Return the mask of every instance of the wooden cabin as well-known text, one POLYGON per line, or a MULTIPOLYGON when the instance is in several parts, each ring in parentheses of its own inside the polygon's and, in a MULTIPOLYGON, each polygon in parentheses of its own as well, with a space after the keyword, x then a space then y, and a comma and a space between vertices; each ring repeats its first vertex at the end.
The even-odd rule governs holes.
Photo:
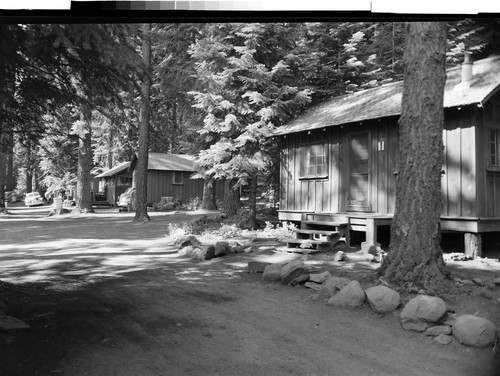
MULTIPOLYGON (((150 152, 148 158, 147 202, 150 206, 154 203, 160 202, 162 197, 171 197, 185 203, 196 197, 202 200, 203 194, 203 179, 190 179, 195 171, 194 166, 194 157, 189 155, 181 154, 160 153, 150 152)), ((106 190, 106 197, 110 203, 116 204, 120 195, 128 188, 135 186, 135 174, 137 159, 135 155, 131 162, 125 162, 97 176, 101 179, 101 184, 106 190)), ((224 186, 222 182, 216 182, 216 198, 222 199, 224 186)))
POLYGON ((106 202, 113 206, 117 204, 120 195, 125 192, 128 188, 132 187, 132 172, 129 170, 130 162, 124 162, 96 176, 99 180, 99 190, 100 196, 104 196, 106 202))
MULTIPOLYGON (((389 226, 394 213, 396 188, 395 177, 398 171, 398 121, 401 110, 403 82, 397 82, 331 99, 312 107, 300 116, 274 131, 281 141, 281 192, 279 216, 280 221, 300 222, 302 228, 311 228, 315 221, 330 221, 332 225, 347 222, 352 230, 364 231, 368 243, 376 243, 379 226, 389 226)), ((441 230, 461 232, 480 248, 481 233, 500 231, 500 55, 473 62, 467 61, 461 66, 448 69, 444 97, 445 124, 443 132, 444 156, 442 179, 442 203, 441 230)))

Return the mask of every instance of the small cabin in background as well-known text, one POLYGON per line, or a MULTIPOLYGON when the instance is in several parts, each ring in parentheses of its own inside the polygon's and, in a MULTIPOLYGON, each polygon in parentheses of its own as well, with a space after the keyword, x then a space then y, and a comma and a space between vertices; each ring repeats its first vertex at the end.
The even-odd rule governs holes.
MULTIPOLYGON (((314 107, 274 132, 281 139, 281 191, 279 220, 304 223, 317 221, 348 222, 351 229, 366 232, 366 242, 377 242, 378 227, 390 225, 394 212, 396 187, 395 178, 398 171, 398 141, 403 85, 402 81, 330 99, 314 107)), ((462 66, 448 69, 444 97, 445 124, 443 132, 444 158, 441 190, 443 201, 441 220, 441 230, 466 233, 466 242, 480 248, 482 232, 500 232, 500 55, 473 62, 467 59, 462 66)))
MULTIPOLYGON (((159 153, 149 152, 148 157, 147 200, 148 206, 160 201, 162 197, 171 197, 185 203, 196 197, 203 199, 203 179, 190 179, 194 172, 194 156, 183 154, 159 153)), ((114 205, 117 203, 119 196, 128 188, 135 186, 135 171, 138 157, 134 156, 131 162, 125 162, 97 176, 100 180, 100 191, 104 191, 108 202, 114 205)), ((216 182, 216 199, 223 199, 224 186, 223 182, 216 182)))

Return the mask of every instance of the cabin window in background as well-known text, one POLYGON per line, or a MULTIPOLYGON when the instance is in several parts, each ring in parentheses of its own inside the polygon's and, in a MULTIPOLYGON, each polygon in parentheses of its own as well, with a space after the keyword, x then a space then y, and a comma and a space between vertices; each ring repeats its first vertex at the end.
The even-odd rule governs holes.
POLYGON ((131 186, 132 184, 132 177, 123 176, 119 176, 117 180, 117 185, 120 186, 131 186))
POLYGON ((495 130, 490 130, 490 165, 496 167, 500 167, 500 130, 493 129, 495 130))
POLYGON ((180 171, 173 171, 173 184, 183 184, 182 176, 182 172, 180 171))
POLYGON ((310 144, 301 146, 300 151, 300 178, 325 178, 328 176, 327 169, 327 149, 325 144, 310 144))

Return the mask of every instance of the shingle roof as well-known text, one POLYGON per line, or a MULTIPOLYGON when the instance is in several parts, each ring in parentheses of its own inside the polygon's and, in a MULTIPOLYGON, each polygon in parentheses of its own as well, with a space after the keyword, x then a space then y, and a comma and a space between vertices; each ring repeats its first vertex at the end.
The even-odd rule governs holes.
POLYGON ((100 174, 95 176, 97 178, 109 177, 119 173, 129 168, 130 164, 130 162, 124 162, 100 174))
MULTIPOLYGON (((281 135, 314 129, 324 127, 335 126, 343 124, 393 116, 400 115, 403 86, 403 81, 393 83, 347 95, 332 98, 310 108, 304 113, 283 126, 276 129, 272 135, 281 135)), ((493 95, 500 87, 500 56, 493 56, 488 58, 476 61, 473 65, 473 78, 467 85, 461 84, 461 66, 454 67, 447 70, 447 75, 444 93, 444 107, 448 108, 483 103, 493 95)))
POLYGON ((194 157, 189 155, 183 154, 157 153, 151 152, 150 151, 148 161, 148 170, 160 170, 183 171, 187 171, 191 172, 195 171, 194 166, 194 157))
MULTIPOLYGON (((190 155, 180 154, 160 153, 150 152, 148 156, 148 170, 157 170, 180 171, 194 172, 194 157, 190 155)), ((129 168, 132 162, 124 162, 96 176, 96 178, 110 177, 119 173, 129 168)))

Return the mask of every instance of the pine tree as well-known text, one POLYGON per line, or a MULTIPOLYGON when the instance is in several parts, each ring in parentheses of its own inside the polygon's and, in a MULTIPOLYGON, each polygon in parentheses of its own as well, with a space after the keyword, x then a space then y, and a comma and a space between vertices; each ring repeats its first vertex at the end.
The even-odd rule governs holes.
POLYGON ((192 92, 196 102, 196 107, 205 112, 204 127, 200 132, 210 146, 199 152, 198 163, 212 178, 236 179, 238 185, 250 185, 250 215, 248 219, 248 227, 257 227, 255 204, 256 198, 256 175, 266 170, 270 162, 265 148, 270 131, 276 125, 280 125, 300 108, 309 102, 309 91, 289 85, 293 80, 288 64, 289 50, 281 47, 282 37, 287 28, 273 24, 218 24, 210 26, 205 37, 197 42, 193 47, 191 53, 196 62, 197 75, 203 87, 203 91, 192 92))

